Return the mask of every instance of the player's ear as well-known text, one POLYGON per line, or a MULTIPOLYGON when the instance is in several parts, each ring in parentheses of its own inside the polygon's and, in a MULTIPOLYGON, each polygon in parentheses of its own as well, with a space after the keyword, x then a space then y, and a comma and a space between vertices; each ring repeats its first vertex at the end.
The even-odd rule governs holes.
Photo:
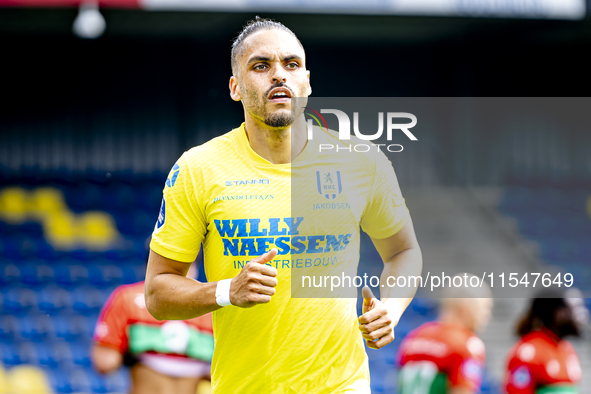
POLYGON ((307 91, 307 96, 311 95, 312 91, 310 81, 310 72, 308 69, 307 74, 307 80, 308 84, 307 91))
POLYGON ((235 101, 240 101, 242 97, 241 98, 240 90, 238 82, 238 78, 236 76, 232 76, 230 79, 229 84, 230 94, 231 98, 235 101))

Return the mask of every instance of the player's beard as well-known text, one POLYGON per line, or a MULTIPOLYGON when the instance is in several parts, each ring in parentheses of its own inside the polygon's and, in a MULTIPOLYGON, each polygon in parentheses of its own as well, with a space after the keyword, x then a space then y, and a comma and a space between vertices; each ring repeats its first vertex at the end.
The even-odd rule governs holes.
POLYGON ((271 127, 276 128, 286 128, 290 126, 294 123, 295 119, 294 115, 291 111, 279 110, 271 114, 265 113, 264 120, 265 124, 271 127))

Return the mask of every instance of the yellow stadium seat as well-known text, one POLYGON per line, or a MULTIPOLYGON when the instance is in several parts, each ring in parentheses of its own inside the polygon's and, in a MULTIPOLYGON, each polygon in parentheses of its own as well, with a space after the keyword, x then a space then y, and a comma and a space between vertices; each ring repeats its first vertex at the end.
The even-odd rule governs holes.
POLYGON ((43 371, 33 366, 26 365, 22 365, 11 368, 8 372, 9 387, 12 393, 27 394, 52 394, 53 392, 49 384, 47 377, 43 371))
POLYGON ((8 381, 6 373, 1 364, 0 367, 0 394, 9 394, 9 392, 8 381))
POLYGON ((48 187, 41 187, 43 188, 38 188, 31 192, 29 200, 29 209, 32 216, 39 220, 43 220, 46 216, 63 211, 68 209, 61 191, 57 189, 48 187))
POLYGON ((76 239, 78 235, 78 230, 75 215, 68 211, 63 211, 59 212, 55 212, 47 216, 43 224, 45 235, 48 241, 57 248, 62 249, 70 249, 74 247, 76 243, 76 239))
POLYGON ((94 250, 103 250, 110 247, 119 239, 120 235, 116 227, 113 217, 107 213, 99 211, 91 211, 76 215, 70 210, 65 201, 63 194, 59 189, 48 187, 41 187, 29 192, 21 187, 11 187, 0 190, 0 219, 15 225, 21 224, 27 220, 34 220, 42 224, 45 238, 54 248, 62 250, 70 250, 76 247, 84 247, 94 250))
POLYGON ((92 249, 103 249, 109 246, 117 238, 118 234, 115 223, 111 215, 104 212, 96 211, 90 211, 79 216, 79 231, 78 233, 86 246, 92 249))
POLYGON ((6 222, 17 225, 23 223, 27 218, 27 213, 28 195, 27 191, 19 187, 11 187, 0 190, 0 215, 6 222))

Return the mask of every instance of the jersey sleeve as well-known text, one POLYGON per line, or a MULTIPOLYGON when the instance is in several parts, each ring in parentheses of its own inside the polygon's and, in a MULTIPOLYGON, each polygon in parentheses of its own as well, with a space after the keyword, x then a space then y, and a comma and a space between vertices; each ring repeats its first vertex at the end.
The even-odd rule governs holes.
POLYGON ((371 238, 378 239, 383 239, 391 236, 398 232, 404 225, 407 217, 407 210, 392 164, 383 152, 378 152, 376 156, 376 165, 372 192, 368 204, 361 220, 361 227, 371 238))
POLYGON ((128 316, 128 312, 124 295, 121 288, 117 288, 110 296, 101 311, 94 331, 93 340, 97 344, 117 349, 122 354, 127 352, 128 348, 128 338, 127 334, 128 316))
POLYGON ((190 263, 195 260, 206 232, 206 223, 198 191, 190 169, 186 154, 184 154, 173 167, 166 181, 163 191, 163 197, 160 211, 151 240, 150 247, 153 251, 167 258, 182 262, 190 263))

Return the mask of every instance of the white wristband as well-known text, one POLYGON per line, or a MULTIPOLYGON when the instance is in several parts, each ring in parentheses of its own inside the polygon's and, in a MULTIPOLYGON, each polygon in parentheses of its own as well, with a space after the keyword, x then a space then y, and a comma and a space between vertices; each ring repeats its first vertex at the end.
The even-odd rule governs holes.
POLYGON ((223 279, 225 280, 218 281, 215 294, 217 304, 222 307, 232 305, 230 301, 230 287, 232 279, 223 279))

